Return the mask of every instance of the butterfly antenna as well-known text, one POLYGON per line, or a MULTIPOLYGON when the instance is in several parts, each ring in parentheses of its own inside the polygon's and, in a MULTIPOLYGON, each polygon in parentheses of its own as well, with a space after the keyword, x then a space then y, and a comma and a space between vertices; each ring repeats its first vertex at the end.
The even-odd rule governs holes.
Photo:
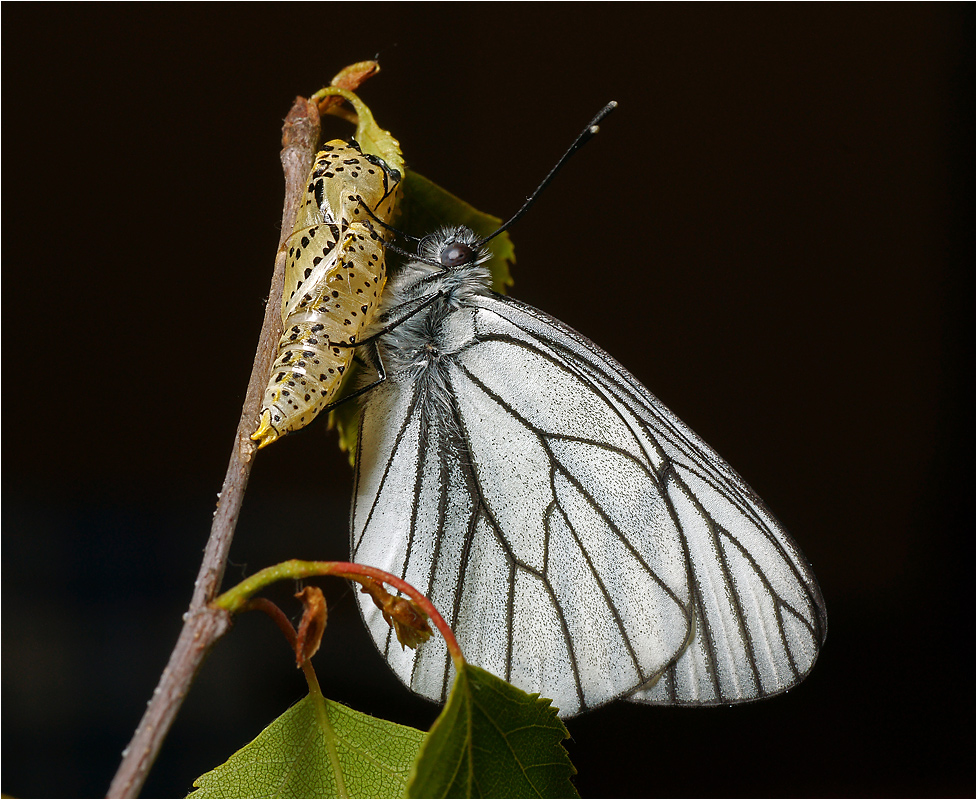
POLYGON ((618 106, 617 101, 611 101, 599 111, 543 180, 518 211, 492 234, 478 242, 473 248, 480 247, 507 229, 522 216, 526 213, 538 197, 572 155, 591 139, 599 130, 599 123, 618 106))

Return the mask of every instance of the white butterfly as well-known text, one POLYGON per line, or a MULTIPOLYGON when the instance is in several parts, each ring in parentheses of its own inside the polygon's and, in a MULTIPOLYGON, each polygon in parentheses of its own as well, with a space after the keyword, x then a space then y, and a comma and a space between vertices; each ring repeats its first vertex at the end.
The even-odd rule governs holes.
MULTIPOLYGON (((714 705, 750 701, 783 692, 803 679, 813 666, 826 631, 825 607, 814 576, 797 546, 743 480, 710 448, 608 354, 578 333, 533 307, 490 291, 482 241, 468 228, 451 228, 422 240, 418 257, 391 279, 384 301, 387 316, 411 316, 376 340, 387 380, 363 396, 351 528, 352 560, 394 572, 426 594, 450 624, 467 659, 524 689, 551 698, 565 717, 622 697, 655 704, 714 705)), ((435 636, 416 651, 401 649, 373 602, 360 594, 361 612, 379 649, 403 683, 431 700, 444 700, 454 673, 444 642, 435 636)))

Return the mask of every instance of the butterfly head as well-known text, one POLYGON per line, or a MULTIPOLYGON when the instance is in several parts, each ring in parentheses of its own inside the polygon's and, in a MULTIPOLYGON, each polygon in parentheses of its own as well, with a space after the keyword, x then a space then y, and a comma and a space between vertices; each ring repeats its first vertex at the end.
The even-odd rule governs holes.
POLYGON ((463 271, 471 267, 476 267, 490 258, 491 254, 487 247, 482 247, 482 241, 471 229, 461 226, 442 228, 436 232, 425 237, 418 243, 418 256, 420 260, 443 271, 463 271))
POLYGON ((484 266, 491 256, 490 251, 474 231, 462 226, 442 228, 420 240, 416 256, 407 266, 404 284, 411 284, 410 295, 415 297, 440 292, 447 302, 453 306, 470 294, 480 294, 488 291, 490 276, 488 269, 484 266))

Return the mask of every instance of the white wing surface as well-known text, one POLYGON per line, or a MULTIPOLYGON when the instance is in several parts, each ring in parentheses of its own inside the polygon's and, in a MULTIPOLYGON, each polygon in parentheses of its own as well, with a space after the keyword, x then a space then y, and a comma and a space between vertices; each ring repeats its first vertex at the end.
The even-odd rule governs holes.
MULTIPOLYGON (((398 574, 430 597, 454 631, 467 659, 524 689, 551 698, 567 717, 625 695, 649 703, 706 705, 747 701, 782 692, 803 678, 812 667, 825 632, 824 605, 812 573, 795 544, 741 478, 721 458, 599 347, 545 314, 513 299, 490 295, 471 298, 472 307, 452 311, 437 352, 423 368, 404 369, 365 396, 351 525, 353 559, 398 574)), ((415 692, 442 701, 454 674, 443 641, 435 637, 416 651, 402 650, 370 599, 360 596, 361 610, 375 641, 398 676, 415 692)))

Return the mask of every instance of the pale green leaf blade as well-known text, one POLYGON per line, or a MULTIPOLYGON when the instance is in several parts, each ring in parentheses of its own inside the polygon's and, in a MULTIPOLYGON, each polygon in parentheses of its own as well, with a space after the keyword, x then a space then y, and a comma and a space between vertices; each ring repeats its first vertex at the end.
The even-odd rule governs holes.
POLYGON ((348 797, 403 797, 411 768, 426 734, 418 730, 358 713, 338 703, 325 700, 325 711, 332 731, 326 730, 317 722, 313 700, 309 695, 275 720, 251 742, 233 755, 224 763, 196 779, 190 798, 267 797, 337 797, 342 784, 348 797), (331 744, 341 773, 337 776, 329 750, 331 744))
POLYGON ((383 159, 391 169, 403 174, 404 164, 399 142, 389 132, 378 125, 370 109, 355 93, 340 86, 333 85, 324 88, 315 93, 311 99, 318 103, 324 98, 334 96, 343 97, 356 111, 357 125, 355 137, 363 152, 378 156, 383 159))
POLYGON ((561 743, 569 734, 549 701, 522 691, 480 668, 466 664, 459 672, 447 704, 432 728, 421 750, 408 790, 408 797, 579 797, 570 779, 576 771, 561 743))

